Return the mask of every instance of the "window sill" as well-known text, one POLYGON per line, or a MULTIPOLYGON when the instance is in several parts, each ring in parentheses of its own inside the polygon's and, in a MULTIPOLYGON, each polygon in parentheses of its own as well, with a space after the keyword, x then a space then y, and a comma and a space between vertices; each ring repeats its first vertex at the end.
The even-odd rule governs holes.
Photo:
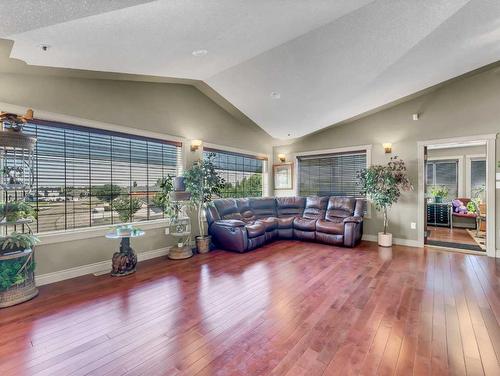
MULTIPOLYGON (((57 231, 35 234, 39 237, 41 246, 65 242, 81 240, 102 237, 104 237, 106 233, 110 232, 110 229, 115 225, 103 225, 94 227, 79 229, 64 231, 57 231)), ((160 219, 158 220, 140 222, 134 222, 133 225, 139 227, 144 230, 148 230, 167 227, 169 224, 169 219, 160 219)))

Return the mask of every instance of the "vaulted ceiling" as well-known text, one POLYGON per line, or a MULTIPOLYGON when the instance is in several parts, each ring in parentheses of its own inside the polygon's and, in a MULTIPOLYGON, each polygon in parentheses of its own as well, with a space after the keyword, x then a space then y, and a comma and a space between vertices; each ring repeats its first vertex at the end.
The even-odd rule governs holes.
POLYGON ((0 15, 10 14, 0 22, 0 37, 14 40, 11 56, 36 65, 202 80, 274 137, 283 139, 299 137, 366 112, 500 59, 500 0, 193 0, 107 0, 68 1, 64 0, 8 0, 0 2, 0 15), (207 50, 204 56, 194 56, 193 51, 207 50), (49 45, 48 51, 41 50, 40 45, 49 45))

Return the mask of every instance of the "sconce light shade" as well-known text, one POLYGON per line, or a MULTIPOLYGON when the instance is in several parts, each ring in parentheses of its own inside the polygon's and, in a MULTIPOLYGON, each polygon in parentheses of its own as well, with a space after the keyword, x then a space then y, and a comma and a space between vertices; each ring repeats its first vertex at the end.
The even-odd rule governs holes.
POLYGON ((386 154, 392 152, 392 144, 390 143, 383 143, 383 147, 386 154))
POLYGON ((201 147, 202 143, 202 140, 192 140, 191 143, 191 151, 193 151, 193 152, 197 150, 201 147))
POLYGON ((418 121, 420 117, 420 114, 418 113, 414 113, 413 115, 412 113, 412 118, 414 121, 418 121))
POLYGON ((278 154, 278 158, 282 164, 283 163, 286 161, 286 155, 284 154, 278 154))

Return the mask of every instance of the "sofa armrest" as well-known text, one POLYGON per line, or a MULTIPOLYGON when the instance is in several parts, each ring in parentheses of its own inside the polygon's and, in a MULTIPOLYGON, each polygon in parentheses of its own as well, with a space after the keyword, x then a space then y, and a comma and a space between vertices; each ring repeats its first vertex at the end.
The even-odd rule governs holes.
POLYGON ((359 216, 352 216, 350 217, 346 217, 343 221, 344 225, 346 223, 359 223, 363 222, 363 218, 359 216))
POLYGON ((238 252, 244 252, 248 250, 248 236, 244 221, 236 220, 217 220, 210 225, 209 229, 209 233, 214 241, 215 244, 222 249, 238 252))
POLYGON ((213 223, 215 225, 226 227, 233 227, 231 228, 238 227, 244 227, 246 223, 240 220, 218 220, 213 223))

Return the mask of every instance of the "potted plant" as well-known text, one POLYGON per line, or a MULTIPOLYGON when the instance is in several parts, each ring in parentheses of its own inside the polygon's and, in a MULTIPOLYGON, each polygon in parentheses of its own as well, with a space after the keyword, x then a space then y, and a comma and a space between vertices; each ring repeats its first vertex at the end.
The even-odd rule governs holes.
POLYGON ((13 201, 6 203, 0 203, 0 218, 4 218, 8 222, 15 222, 22 219, 26 219, 35 218, 36 214, 34 209, 31 205, 24 201, 13 201))
POLYGON ((434 197, 434 201, 437 203, 441 203, 445 197, 446 198, 448 195, 449 191, 447 187, 443 185, 437 186, 439 185, 435 185, 430 188, 430 195, 434 197))
POLYGON ((155 194, 154 200, 155 204, 161 208, 167 216, 171 223, 176 223, 182 210, 182 203, 178 201, 172 200, 172 192, 173 192, 180 187, 179 181, 184 179, 175 178, 169 175, 168 176, 158 180, 157 185, 161 190, 155 194))
POLYGON ((207 253, 210 249, 211 236, 205 234, 205 210, 211 203, 214 196, 220 196, 221 189, 224 187, 224 179, 217 174, 216 167, 214 162, 215 154, 209 153, 206 159, 196 161, 191 168, 184 172, 184 182, 186 187, 186 191, 191 194, 190 200, 192 205, 197 211, 198 222, 200 235, 195 237, 198 252, 203 253, 207 253))
POLYGON ((388 247, 392 246, 392 234, 387 232, 388 226, 388 209, 397 202, 402 192, 411 190, 412 186, 407 175, 407 168, 402 160, 396 156, 391 158, 387 165, 374 165, 362 170, 359 174, 360 184, 366 196, 374 202, 376 209, 383 212, 383 221, 384 225, 383 232, 378 232, 378 245, 388 247))
POLYGON ((2 254, 22 252, 27 249, 30 249, 41 241, 35 236, 30 234, 13 232, 13 233, 9 235, 4 237, 0 237, 0 253, 2 254))

